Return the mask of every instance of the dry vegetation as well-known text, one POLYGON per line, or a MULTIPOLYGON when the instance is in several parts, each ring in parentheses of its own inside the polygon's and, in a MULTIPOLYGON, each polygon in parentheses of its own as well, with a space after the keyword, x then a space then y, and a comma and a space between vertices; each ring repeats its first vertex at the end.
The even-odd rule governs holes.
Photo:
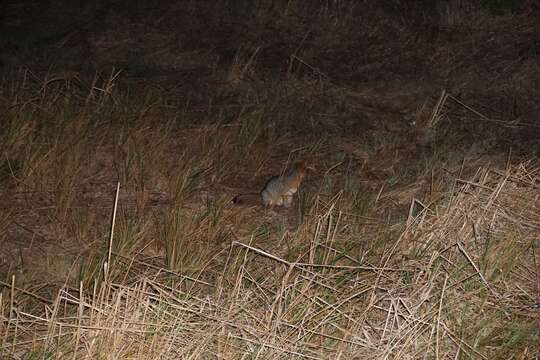
POLYGON ((429 8, 422 2, 387 1, 371 6, 360 2, 235 1, 157 7, 160 14, 106 12, 104 27, 92 22, 48 42, 38 55, 21 47, 3 59, 0 92, 0 359, 537 359, 540 355, 540 311, 532 306, 540 293, 540 110, 537 99, 540 70, 533 1, 513 10, 485 7, 429 8), (233 206, 230 199, 239 192, 258 190, 268 177, 278 173, 298 158, 313 166, 291 210, 233 206))

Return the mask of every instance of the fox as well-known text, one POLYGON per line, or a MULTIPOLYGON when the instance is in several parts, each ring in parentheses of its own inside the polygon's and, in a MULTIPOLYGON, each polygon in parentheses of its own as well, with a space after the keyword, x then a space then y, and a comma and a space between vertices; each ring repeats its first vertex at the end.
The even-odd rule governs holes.
POLYGON ((274 206, 287 208, 291 207, 293 200, 293 196, 297 191, 305 176, 308 168, 303 161, 298 161, 293 167, 283 174, 279 176, 274 176, 270 178, 260 192, 247 193, 239 194, 233 198, 233 203, 237 204, 241 204, 251 200, 262 204, 267 207, 274 207, 274 206))

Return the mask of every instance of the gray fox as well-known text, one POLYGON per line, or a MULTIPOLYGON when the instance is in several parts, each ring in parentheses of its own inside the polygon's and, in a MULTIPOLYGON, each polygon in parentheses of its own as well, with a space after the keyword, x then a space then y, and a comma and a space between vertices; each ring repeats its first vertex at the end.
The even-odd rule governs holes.
POLYGON ((287 208, 291 206, 293 199, 293 195, 297 192, 298 188, 305 176, 307 167, 303 161, 297 163, 288 171, 280 176, 274 176, 269 179, 264 187, 260 192, 240 194, 233 199, 233 203, 238 204, 244 203, 249 200, 256 200, 266 206, 283 206, 287 208))

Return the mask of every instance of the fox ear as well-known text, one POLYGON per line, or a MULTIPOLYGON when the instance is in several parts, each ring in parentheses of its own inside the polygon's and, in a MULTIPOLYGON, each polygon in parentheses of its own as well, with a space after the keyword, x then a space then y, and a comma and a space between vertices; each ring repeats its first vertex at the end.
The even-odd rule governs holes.
POLYGON ((302 160, 295 163, 295 169, 305 172, 306 170, 310 170, 314 171, 316 169, 312 166, 310 166, 306 165, 305 161, 302 160))

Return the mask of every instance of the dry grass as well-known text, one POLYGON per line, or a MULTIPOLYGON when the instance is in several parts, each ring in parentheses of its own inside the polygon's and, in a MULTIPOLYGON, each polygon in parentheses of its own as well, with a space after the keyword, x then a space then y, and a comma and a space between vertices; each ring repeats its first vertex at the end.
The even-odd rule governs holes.
MULTIPOLYGON (((506 168, 482 167, 469 177, 445 175, 430 180, 369 194, 339 162, 311 175, 293 211, 276 213, 254 208, 232 208, 229 201, 234 192, 253 185, 235 185, 247 178, 235 168, 252 169, 255 179, 264 179, 272 170, 266 169, 268 144, 281 141, 272 130, 275 125, 263 125, 266 108, 241 113, 235 121, 187 128, 181 121, 162 121, 171 116, 161 99, 130 100, 115 89, 115 73, 108 78, 96 78, 87 95, 72 99, 69 80, 43 81, 37 96, 20 102, 27 85, 21 82, 12 87, 16 102, 7 109, 9 125, 3 133, 4 182, 11 190, 4 193, 1 225, 7 270, 0 299, 2 356, 9 358, 126 358, 149 359, 202 358, 375 358, 529 358, 539 352, 538 315, 531 306, 538 291, 539 173, 537 160, 515 163, 510 157, 506 168), (394 202, 403 211, 401 204, 410 204, 408 216, 389 219, 387 207, 394 202), (116 191, 115 178, 121 183, 113 230, 109 223, 116 191), (104 277, 104 267, 109 256, 108 275, 104 277), (36 252, 52 254, 41 258, 36 252)), ((431 114, 430 132, 435 129, 445 102, 439 100, 431 114)), ((293 146, 286 157, 310 156, 309 148, 293 146)))
POLYGON ((539 257, 540 211, 540 164, 537 157, 538 109, 533 89, 539 73, 534 56, 534 17, 526 11, 494 17, 480 8, 443 10, 440 29, 432 35, 429 9, 394 1, 363 7, 349 1, 312 3, 297 1, 246 3, 235 8, 195 1, 188 10, 172 5, 152 28, 142 19, 116 22, 123 14, 112 12, 103 20, 116 25, 83 35, 93 63, 99 70, 118 63, 108 71, 48 71, 39 66, 21 67, 5 75, 0 84, 0 312, 0 358, 13 359, 254 359, 534 359, 540 356, 539 312, 532 305, 540 292, 539 257), (269 176, 278 174, 299 158, 316 168, 309 172, 292 209, 275 211, 254 206, 234 207, 230 201, 236 193, 259 190, 269 176))
POLYGON ((538 351, 538 316, 530 306, 537 290, 538 231, 540 227, 538 168, 531 163, 522 163, 501 171, 481 168, 472 179, 456 179, 454 191, 445 200, 425 208, 409 219, 379 256, 370 256, 375 266, 342 252, 344 244, 360 241, 346 231, 349 221, 335 204, 328 204, 292 233, 290 240, 304 243, 294 261, 288 261, 250 244, 251 238, 243 238, 231 243, 222 255, 226 259, 209 282, 201 282, 197 277, 209 277, 204 268, 194 279, 154 268, 148 264, 127 258, 121 263, 134 267, 123 274, 131 281, 94 283, 90 290, 62 288, 52 304, 43 304, 43 312, 24 310, 24 293, 13 284, 3 299, 3 353, 13 357, 50 358, 127 358, 150 359, 201 358, 354 358, 378 359, 385 358, 529 358, 538 351))

